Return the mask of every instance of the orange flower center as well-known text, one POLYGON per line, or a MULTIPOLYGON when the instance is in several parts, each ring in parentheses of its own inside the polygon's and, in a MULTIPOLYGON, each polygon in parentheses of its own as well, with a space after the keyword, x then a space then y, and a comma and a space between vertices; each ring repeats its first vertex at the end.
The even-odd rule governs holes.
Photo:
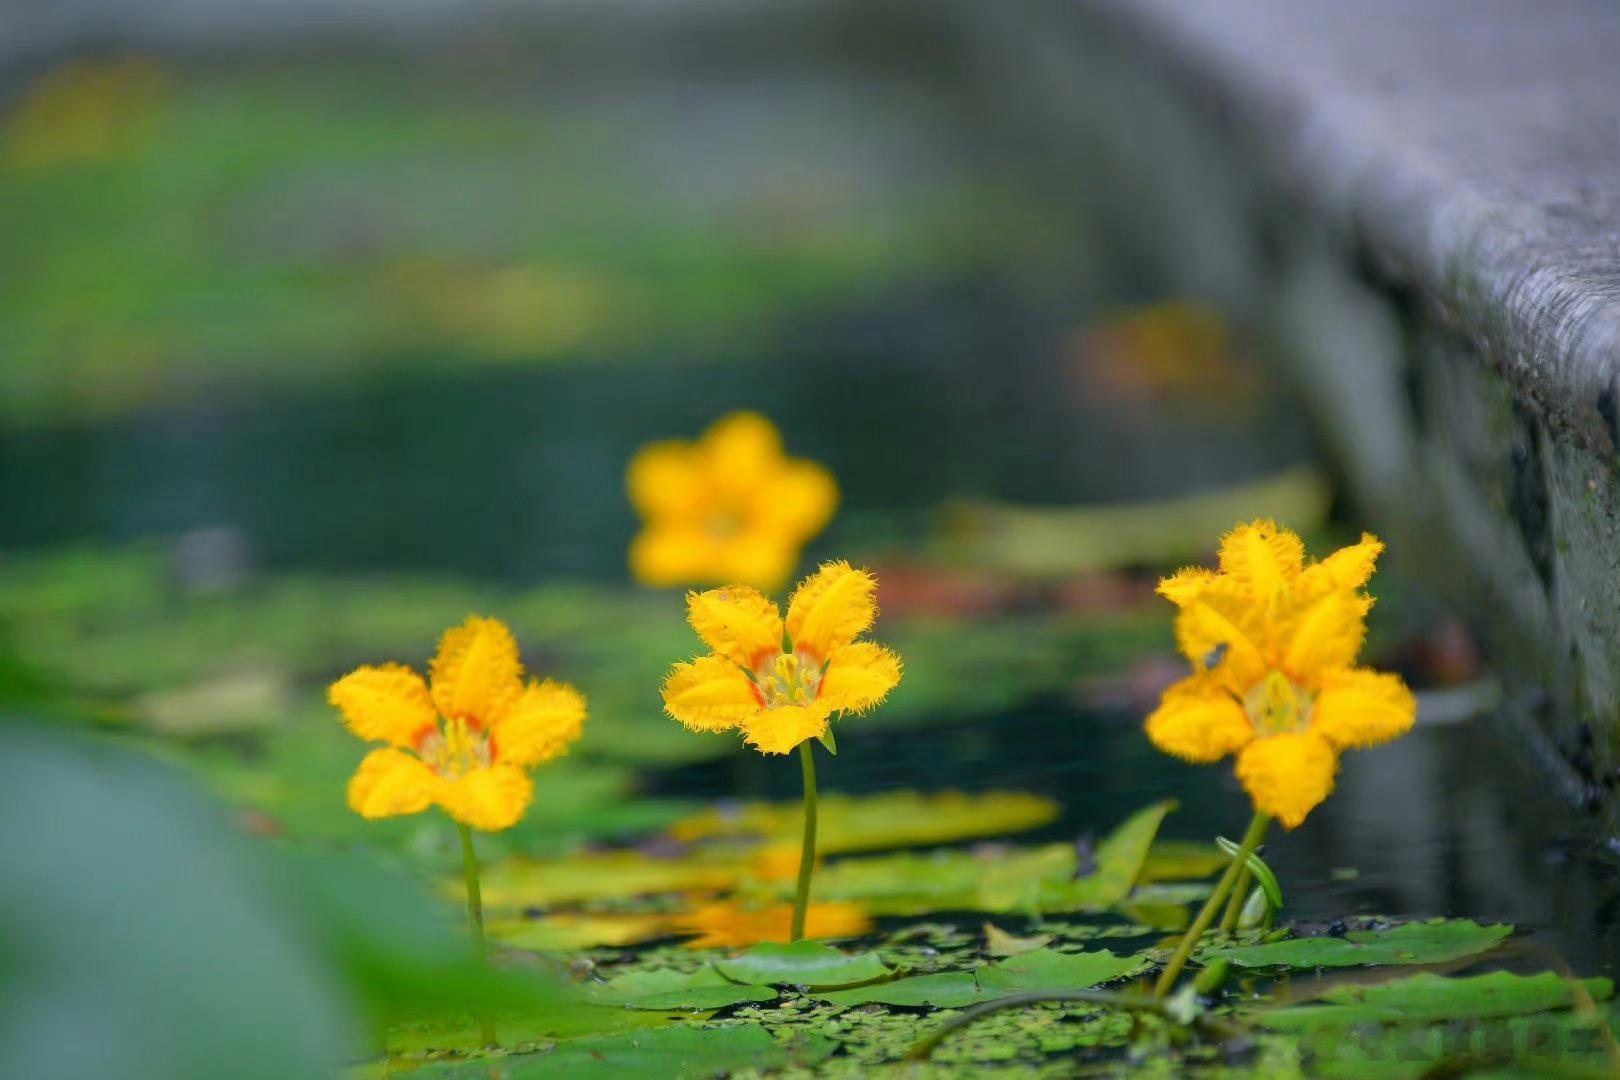
POLYGON ((477 768, 488 768, 495 757, 493 742, 477 723, 468 717, 445 718, 442 725, 425 733, 418 742, 418 756, 431 768, 445 779, 455 779, 477 768))
POLYGON ((778 653, 773 658, 762 659, 755 671, 755 685, 765 707, 770 708, 787 705, 806 705, 817 698, 822 678, 822 670, 820 666, 810 662, 796 653, 778 653))
POLYGON ((1304 730, 1308 724, 1314 703, 1312 695, 1280 672, 1273 670, 1250 690, 1243 700, 1245 710, 1258 735, 1267 735, 1304 730))

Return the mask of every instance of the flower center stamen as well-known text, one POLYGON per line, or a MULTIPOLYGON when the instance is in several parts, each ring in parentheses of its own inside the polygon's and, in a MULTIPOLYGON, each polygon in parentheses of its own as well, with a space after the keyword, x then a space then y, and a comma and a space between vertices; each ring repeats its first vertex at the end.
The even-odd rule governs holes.
POLYGON ((818 693, 822 675, 821 668, 793 653, 777 654, 767 668, 763 662, 756 672, 756 683, 766 709, 786 705, 805 705, 815 700, 818 693))
POLYGON ((1313 704, 1311 695, 1280 672, 1271 670, 1264 679, 1250 690, 1243 702, 1245 710, 1256 731, 1262 734, 1276 734, 1303 730, 1308 725, 1313 704))
POLYGON ((441 727, 426 734, 417 746, 420 759, 441 776, 451 780, 478 768, 489 768, 493 758, 492 747, 486 733, 468 718, 454 717, 444 719, 441 727))

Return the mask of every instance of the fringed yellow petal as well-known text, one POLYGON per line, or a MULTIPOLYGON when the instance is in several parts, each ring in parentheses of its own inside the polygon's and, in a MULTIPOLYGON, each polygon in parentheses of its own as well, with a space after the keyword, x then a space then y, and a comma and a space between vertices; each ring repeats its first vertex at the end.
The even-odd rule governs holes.
POLYGON ((1158 593, 1179 607, 1184 606, 1200 597, 1209 586, 1215 582, 1217 576, 1215 572, 1201 567, 1189 567, 1181 570, 1170 576, 1161 579, 1157 587, 1158 593))
POLYGON ((1352 669, 1328 673, 1323 677, 1309 727, 1340 749, 1371 746, 1397 738, 1411 729, 1416 715, 1416 699, 1399 677, 1366 669, 1352 669))
POLYGON ((691 729, 703 731, 719 731, 735 728, 761 710, 761 703, 753 685, 740 668, 722 656, 710 655, 674 666, 661 689, 667 714, 691 729))
POLYGON ((1250 796, 1256 809, 1275 818, 1289 829, 1296 827, 1331 793, 1338 764, 1335 750, 1323 737, 1312 731, 1275 734, 1254 740, 1239 753, 1236 770, 1238 778, 1250 796))
POLYGON ((522 690, 522 669, 516 642, 507 626, 497 619, 471 616, 461 626, 445 631, 431 667, 432 697, 443 717, 468 719, 479 725, 486 725, 512 702, 522 690))
POLYGON ((1176 617, 1175 630, 1178 647, 1191 663, 1196 672, 1210 672, 1235 694, 1242 694, 1263 676, 1268 666, 1255 638, 1243 624, 1253 612, 1243 599, 1230 596, 1233 588, 1229 582, 1211 584, 1202 596, 1183 607, 1176 617))
POLYGON ((719 419, 701 437, 699 447, 706 460, 707 481, 715 491, 734 496, 752 494, 776 470, 783 458, 781 436, 775 425, 765 417, 753 412, 735 412, 719 419))
POLYGON ((717 653, 750 670, 756 669, 761 661, 780 652, 783 640, 783 624, 777 605, 754 589, 746 586, 728 586, 720 589, 688 593, 687 600, 689 622, 702 640, 717 653))
POLYGON ((1238 527, 1223 538, 1219 554, 1221 571, 1250 590, 1262 603, 1284 594, 1292 582, 1298 578, 1304 554, 1303 544, 1299 536, 1290 530, 1279 528, 1273 520, 1259 520, 1238 527))
POLYGON ((384 748, 372 751, 363 760, 348 784, 347 797, 350 808, 363 817, 375 819, 420 812, 436 801, 443 784, 442 779, 417 758, 398 749, 384 748))
POLYGON ((514 765, 496 764, 486 768, 476 768, 452 780, 445 781, 438 798, 439 805, 455 820, 465 825, 485 831, 498 831, 510 827, 520 819, 532 799, 533 785, 528 775, 514 765))
POLYGON ((744 721, 742 725, 746 741, 765 754, 786 754, 806 740, 824 735, 827 730, 830 710, 824 702, 818 701, 806 706, 787 705, 761 710, 744 721))
POLYGON ((580 737, 586 715, 585 697, 572 686, 548 680, 530 684, 494 723, 491 737, 496 761, 521 766, 532 766, 565 754, 569 745, 580 737))
POLYGON ((1304 570, 1302 584, 1308 587, 1323 583, 1333 588, 1348 590, 1360 589, 1368 583, 1375 569, 1377 560, 1386 546, 1371 533, 1363 533, 1360 542, 1343 548, 1304 570))
POLYGON ((800 585, 791 599, 786 622, 786 627, 795 649, 806 652, 818 661, 825 661, 839 648, 849 644, 874 622, 877 612, 875 597, 877 583, 874 577, 863 570, 855 570, 846 561, 827 562, 800 585))
POLYGON ((748 530, 716 546, 712 564, 714 571, 711 580, 743 582, 767 590, 780 589, 787 581, 797 563, 801 544, 799 538, 777 530, 756 527, 748 530))
POLYGON ((837 484, 831 473, 819 464, 803 460, 787 460, 759 498, 758 511, 763 522, 797 541, 807 539, 822 530, 831 519, 836 508, 839 496, 837 484))
POLYGON ((328 690, 328 701, 339 710, 348 728, 361 739, 388 742, 399 747, 413 747, 422 733, 436 726, 437 717, 426 685, 420 676, 402 665, 385 664, 359 668, 331 685, 328 690))
POLYGON ((1167 689, 1159 706, 1146 720, 1146 730, 1151 742, 1161 751, 1194 763, 1212 763, 1240 749, 1254 738, 1253 728, 1241 705, 1227 691, 1207 676, 1194 676, 1167 689))
POLYGON ((626 482, 630 500, 639 513, 646 519, 669 518, 686 519, 700 516, 703 482, 699 458, 690 445, 680 441, 666 441, 645 445, 633 456, 627 470, 626 482))
POLYGON ((1281 660, 1283 670, 1302 685, 1314 687, 1324 672, 1348 667, 1354 660, 1364 641, 1366 630, 1366 616, 1372 605, 1371 598, 1353 591, 1334 590, 1317 598, 1296 614, 1283 621, 1279 628, 1279 635, 1287 644, 1281 660))
POLYGON ((859 642, 834 651, 822 679, 817 700, 830 710, 844 712, 861 712, 880 702, 901 679, 901 660, 896 654, 875 643, 859 642))

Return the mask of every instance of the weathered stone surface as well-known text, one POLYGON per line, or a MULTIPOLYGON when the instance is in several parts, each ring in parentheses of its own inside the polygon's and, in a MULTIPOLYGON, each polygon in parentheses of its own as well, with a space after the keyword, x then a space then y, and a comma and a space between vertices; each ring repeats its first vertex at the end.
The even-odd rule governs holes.
POLYGON ((1153 253, 1167 280, 1218 296, 1269 329, 1278 356, 1297 377, 1365 510, 1443 582, 1506 656, 1506 674, 1541 721, 1524 726, 1576 796, 1596 802, 1609 791, 1620 735, 1620 314, 1620 9, 1601 0, 1300 3, 1295 0, 1081 0, 1085 17, 1068 33, 1077 55, 1107 68, 1114 85, 1092 80, 1106 116, 1093 120, 1123 161, 1155 161, 1137 189, 1157 194, 1146 215, 1177 228, 1153 253), (1191 202, 1227 226, 1229 251, 1213 250, 1209 223, 1193 228, 1191 202), (1131 145, 1142 138, 1156 142, 1151 156, 1131 145))

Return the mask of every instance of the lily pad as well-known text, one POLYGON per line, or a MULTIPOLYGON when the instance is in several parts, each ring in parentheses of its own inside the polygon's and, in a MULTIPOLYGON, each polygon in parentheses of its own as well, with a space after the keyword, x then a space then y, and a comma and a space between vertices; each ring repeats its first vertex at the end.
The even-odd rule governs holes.
POLYGON ((816 994, 817 998, 839 1006, 851 1006, 870 1003, 915 1007, 928 1006, 943 1008, 957 1008, 988 1000, 996 995, 981 989, 972 971, 950 971, 917 976, 850 989, 816 994))
POLYGON ((703 1010, 716 1009, 746 1001, 768 1001, 778 997, 776 992, 762 986, 744 985, 726 979, 709 964, 691 973, 668 970, 644 970, 627 972, 592 990, 589 996, 595 1003, 647 1010, 703 1010))
POLYGON ((1404 964, 1441 963, 1489 951, 1514 932, 1511 924, 1481 925, 1471 921, 1438 919, 1404 924, 1389 929, 1351 931, 1341 937, 1298 938, 1271 943, 1206 950, 1204 960, 1224 958, 1241 967, 1282 967, 1305 969, 1404 964))
POLYGON ((1273 1029, 1285 1029, 1489 1019, 1567 1008, 1587 998, 1597 1002, 1613 997, 1613 983, 1607 978, 1584 979, 1577 983, 1550 971, 1526 977, 1502 971, 1479 976, 1452 979, 1425 972, 1379 985, 1338 987, 1322 995, 1323 1004, 1284 1008, 1262 1015, 1260 1022, 1273 1029))
POLYGON ((1000 957, 1010 957, 1037 950, 1051 943, 1056 935, 1044 933, 1021 937, 1003 930, 991 923, 986 922, 983 927, 986 943, 985 951, 988 955, 1000 957))
POLYGON ((733 958, 714 961, 714 968, 726 978, 735 982, 754 985, 787 985, 814 988, 845 986, 884 978, 894 973, 875 953, 846 954, 818 942, 805 940, 790 944, 762 943, 733 958))
POLYGON ((1143 954, 1119 956, 1104 949, 1070 954, 1042 948, 978 969, 976 975, 980 988, 1000 994, 1021 991, 1051 991, 1089 988, 1143 972, 1151 966, 1152 961, 1143 954))
POLYGON ((1177 804, 1171 799, 1137 810, 1098 845, 1095 856, 1096 868, 1090 873, 1075 879, 1080 862, 1073 845, 1052 845, 1020 854, 985 874, 977 891, 977 907, 989 911, 1027 910, 1049 912, 1100 911, 1115 906, 1127 898, 1136 883, 1162 821, 1177 804))

